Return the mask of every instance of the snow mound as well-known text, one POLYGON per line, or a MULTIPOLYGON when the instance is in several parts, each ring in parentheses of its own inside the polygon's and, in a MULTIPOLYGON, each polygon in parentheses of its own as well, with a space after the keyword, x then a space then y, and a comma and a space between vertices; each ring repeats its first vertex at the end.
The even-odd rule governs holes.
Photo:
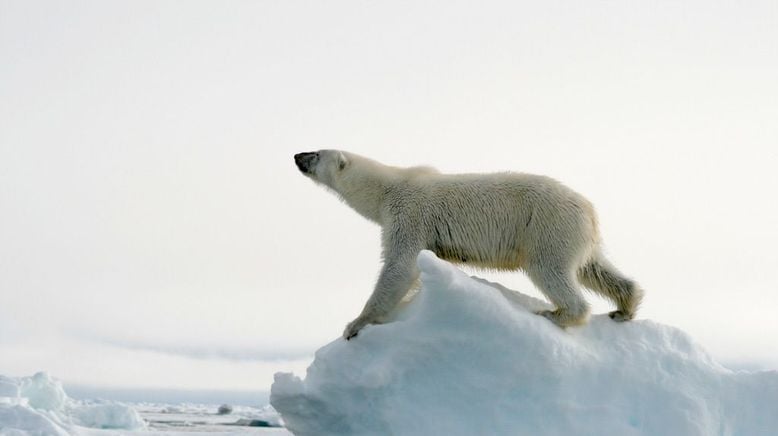
POLYGON ((69 434, 64 425, 58 421, 57 416, 49 414, 44 411, 37 411, 31 408, 19 405, 12 406, 0 406, 0 435, 5 436, 25 436, 29 435, 62 436, 68 436, 69 434))
POLYGON ((124 404, 112 402, 83 402, 70 399, 66 394, 61 383, 44 372, 40 372, 32 376, 17 378, 0 376, 0 436, 47 435, 65 435, 78 433, 78 427, 84 427, 105 429, 146 430, 146 423, 134 409, 124 404))
POLYGON ((645 320, 617 324, 604 315, 594 316, 586 326, 562 330, 532 311, 547 307, 546 303, 469 276, 425 250, 418 259, 423 286, 416 298, 398 314, 394 323, 366 327, 352 342, 338 339, 318 350, 304 381, 290 373, 277 373, 271 392, 271 404, 280 413, 288 429, 298 435, 437 434, 456 435, 491 434, 580 435, 757 435, 778 434, 778 371, 752 373, 731 371, 718 364, 682 330, 645 320))
POLYGON ((104 403, 84 403, 77 407, 73 408, 70 414, 75 424, 84 427, 106 429, 116 429, 139 430, 147 428, 145 422, 138 412, 133 408, 124 404, 112 402, 104 403))

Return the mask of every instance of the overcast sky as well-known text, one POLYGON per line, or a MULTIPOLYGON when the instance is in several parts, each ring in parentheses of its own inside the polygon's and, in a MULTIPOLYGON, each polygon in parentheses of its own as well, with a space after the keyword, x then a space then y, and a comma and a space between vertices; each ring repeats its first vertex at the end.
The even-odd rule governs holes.
MULTIPOLYGON (((778 369, 778 277, 778 121, 778 10, 774 1, 602 1, 486 2, 442 1, 60 1, 0 0, 0 374, 27 375, 43 369, 71 384, 226 389, 267 389, 276 370, 303 372, 315 349, 338 336, 368 298, 379 268, 379 229, 297 173, 291 155, 308 149, 341 148, 396 165, 430 164, 445 172, 518 171, 552 175, 592 199, 599 211, 607 253, 618 267, 642 283, 648 294, 639 316, 685 329, 719 360, 736 366, 778 369)), ((514 289, 539 296, 522 274, 478 273, 514 289)), ((590 296, 596 313, 609 310, 607 303, 590 296)))

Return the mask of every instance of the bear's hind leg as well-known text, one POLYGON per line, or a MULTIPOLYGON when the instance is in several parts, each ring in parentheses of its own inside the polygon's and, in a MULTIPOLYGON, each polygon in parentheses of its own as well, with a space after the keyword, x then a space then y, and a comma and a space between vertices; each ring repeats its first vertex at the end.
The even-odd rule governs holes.
POLYGON ((567 271, 566 267, 551 268, 547 266, 533 266, 526 269, 528 276, 544 295, 556 306, 556 310, 537 312, 562 328, 586 323, 589 312, 589 307, 578 287, 573 274, 567 271))
POLYGON ((616 306, 617 310, 610 312, 609 316, 616 321, 627 321, 633 319, 643 296, 643 291, 637 283, 621 274, 618 270, 603 257, 599 254, 588 262, 576 273, 582 285, 603 296, 613 301, 616 306))

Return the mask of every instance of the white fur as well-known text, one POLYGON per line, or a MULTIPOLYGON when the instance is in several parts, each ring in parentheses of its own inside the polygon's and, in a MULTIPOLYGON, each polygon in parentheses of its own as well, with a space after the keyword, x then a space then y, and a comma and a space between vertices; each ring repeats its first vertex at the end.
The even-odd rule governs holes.
POLYGON ((613 300, 617 308, 610 316, 619 321, 632 319, 642 296, 642 291, 635 283, 621 275, 602 255, 596 214, 591 202, 550 177, 516 173, 470 174, 446 175, 427 167, 400 168, 388 166, 354 154, 336 150, 322 150, 306 175, 329 188, 360 214, 381 226, 384 265, 374 291, 361 313, 345 330, 344 337, 351 338, 366 324, 383 322, 417 280, 419 274, 415 261, 420 250, 429 249, 441 258, 478 267, 505 270, 523 270, 558 309, 539 313, 563 327, 587 322, 589 308, 579 289, 579 283, 613 300))

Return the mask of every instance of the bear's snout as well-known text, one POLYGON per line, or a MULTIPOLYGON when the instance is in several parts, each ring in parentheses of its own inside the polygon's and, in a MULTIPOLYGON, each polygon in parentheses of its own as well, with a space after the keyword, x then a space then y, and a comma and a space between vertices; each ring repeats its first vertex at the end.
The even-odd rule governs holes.
POLYGON ((318 152, 304 152, 300 153, 294 155, 295 162, 299 170, 304 173, 310 173, 311 169, 318 159, 318 152))

